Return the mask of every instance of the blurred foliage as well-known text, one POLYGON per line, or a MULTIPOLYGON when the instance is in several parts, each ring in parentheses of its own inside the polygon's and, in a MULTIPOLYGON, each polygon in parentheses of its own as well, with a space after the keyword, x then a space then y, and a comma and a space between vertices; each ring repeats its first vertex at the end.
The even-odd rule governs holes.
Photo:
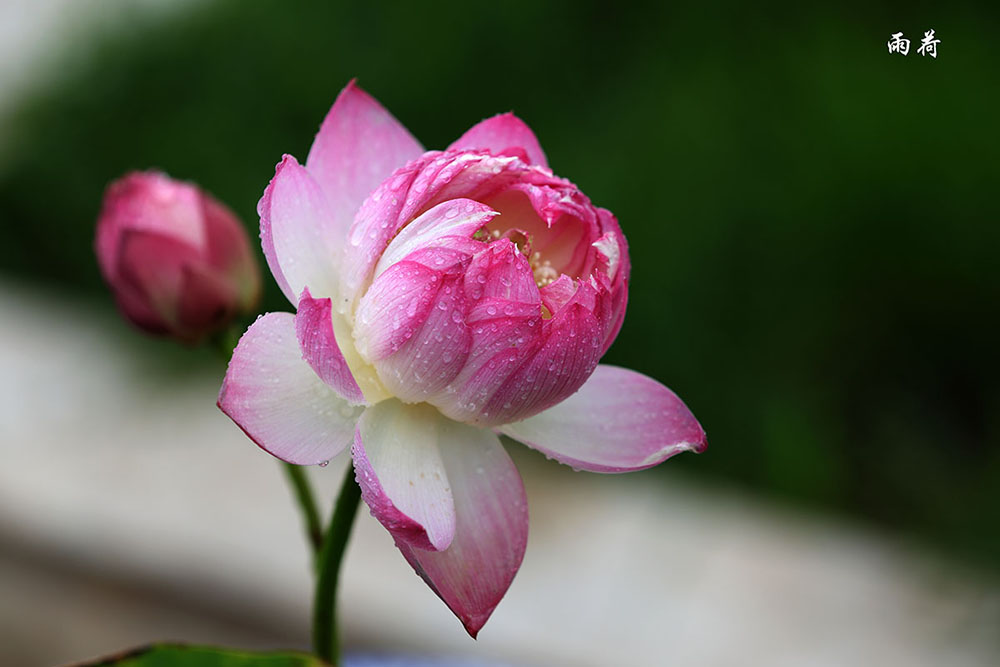
MULTIPOLYGON (((429 147, 443 147, 476 120, 512 108, 535 128, 554 168, 618 215, 631 243, 634 267, 628 319, 606 361, 638 369, 668 383, 687 401, 710 433, 707 455, 680 457, 669 466, 722 477, 809 505, 836 509, 921 536, 1000 566, 1000 392, 996 327, 1000 296, 997 108, 1000 92, 995 49, 1000 30, 994 5, 908 3, 893 7, 815 7, 796 2, 773 8, 725 3, 611 5, 599 2, 296 3, 227 1, 199 4, 194 11, 67 48, 67 74, 17 108, 3 129, 0 206, 7 242, 1 269, 105 299, 91 252, 92 228, 104 184, 128 169, 158 166, 175 177, 195 180, 227 202, 256 230, 255 204, 284 151, 304 159, 315 131, 340 88, 354 75, 429 147), (941 41, 937 60, 918 55, 919 37, 932 27, 941 41), (885 43, 899 29, 913 41, 909 56, 889 55, 885 43)), ((265 307, 289 309, 270 279, 265 307)))

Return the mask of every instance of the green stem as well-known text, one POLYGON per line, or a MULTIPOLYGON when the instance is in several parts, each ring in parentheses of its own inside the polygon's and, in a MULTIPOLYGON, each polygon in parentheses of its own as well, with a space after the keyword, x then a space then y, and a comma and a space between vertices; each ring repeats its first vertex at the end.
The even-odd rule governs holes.
POLYGON ((283 466, 294 492, 303 516, 308 537, 314 557, 318 558, 321 552, 323 540, 323 535, 320 515, 311 486, 304 467, 297 465, 283 462, 283 466))
POLYGON ((360 488, 354 479, 353 467, 349 465, 341 487, 319 557, 317 582, 315 591, 313 621, 313 638, 314 650, 319 657, 334 665, 338 663, 340 650, 336 610, 336 599, 341 561, 347 544, 361 495, 360 488))

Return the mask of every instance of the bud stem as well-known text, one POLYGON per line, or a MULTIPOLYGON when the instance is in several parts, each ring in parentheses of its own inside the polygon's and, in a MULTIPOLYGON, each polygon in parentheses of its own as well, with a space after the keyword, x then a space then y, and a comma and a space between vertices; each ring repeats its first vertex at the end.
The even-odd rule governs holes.
POLYGON ((319 558, 323 541, 323 534, 320 515, 310 483, 303 466, 287 463, 282 464, 294 493, 304 519, 307 534, 314 558, 319 558))

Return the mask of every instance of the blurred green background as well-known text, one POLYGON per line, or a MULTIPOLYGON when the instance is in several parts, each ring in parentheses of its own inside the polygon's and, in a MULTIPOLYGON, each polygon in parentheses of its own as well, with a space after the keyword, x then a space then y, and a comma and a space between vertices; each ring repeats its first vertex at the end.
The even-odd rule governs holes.
MULTIPOLYGON (((680 457, 667 465, 691 475, 736 484, 800 505, 853 517, 1000 568, 1000 390, 996 324, 1000 299, 1000 245, 998 15, 989 5, 911 3, 859 9, 698 3, 694 6, 557 2, 348 4, 234 0, 198 3, 188 12, 65 46, 62 73, 15 108, 0 128, 0 219, 4 224, 3 275, 48 284, 110 309, 91 251, 93 227, 105 183, 129 169, 154 167, 199 183, 232 206, 256 236, 256 203, 284 151, 304 159, 318 125, 341 87, 355 75, 428 147, 443 147, 478 119, 512 108, 533 126, 556 172, 574 180, 595 202, 616 212, 630 241, 634 265, 628 318, 606 361, 642 370, 673 387, 700 417, 712 443, 707 455, 680 457), (932 27, 941 41, 937 60, 917 55, 920 36, 932 27), (900 29, 913 41, 909 56, 889 55, 885 42, 900 29)), ((269 277, 264 309, 289 309, 269 277)))

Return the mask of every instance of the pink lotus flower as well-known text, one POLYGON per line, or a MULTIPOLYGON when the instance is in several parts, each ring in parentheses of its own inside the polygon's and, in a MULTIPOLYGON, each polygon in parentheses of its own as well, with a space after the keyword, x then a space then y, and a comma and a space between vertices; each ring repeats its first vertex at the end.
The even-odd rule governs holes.
POLYGON ((668 388, 636 372, 597 363, 620 330, 625 310, 629 264, 627 245, 613 214, 595 206, 572 183, 553 174, 532 131, 512 114, 497 115, 474 126, 445 151, 425 151, 396 119, 352 82, 340 95, 324 121, 304 166, 286 154, 259 203, 262 243, 272 274, 298 313, 269 313, 248 329, 236 349, 219 396, 219 405, 263 450, 298 465, 324 463, 351 444, 357 480, 372 514, 389 530, 406 559, 475 636, 504 595, 521 563, 529 528, 524 485, 497 435, 505 434, 575 468, 601 472, 625 472, 650 467, 681 451, 705 449, 705 433, 688 409, 668 388))
POLYGON ((131 172, 108 186, 96 229, 95 248, 102 275, 114 292, 119 308, 126 318, 147 332, 171 336, 186 342, 194 342, 224 327, 240 312, 249 312, 255 305, 260 291, 260 279, 246 234, 241 224, 230 210, 195 185, 176 181, 158 172, 131 172))

